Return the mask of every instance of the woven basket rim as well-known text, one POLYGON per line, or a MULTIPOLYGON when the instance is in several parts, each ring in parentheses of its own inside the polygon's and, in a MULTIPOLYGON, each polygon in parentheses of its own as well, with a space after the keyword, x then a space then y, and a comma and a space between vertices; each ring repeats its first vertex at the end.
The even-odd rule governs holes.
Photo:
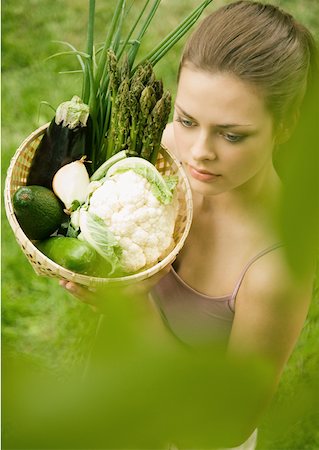
POLYGON ((4 192, 5 210, 9 223, 20 246, 26 254, 25 249, 27 246, 29 253, 40 254, 44 264, 59 272, 59 278, 63 278, 80 284, 89 285, 112 284, 129 284, 149 278, 174 261, 177 255, 183 246, 188 235, 191 226, 193 215, 193 205, 190 185, 181 163, 172 152, 162 145, 162 156, 172 160, 177 168, 178 174, 185 186, 186 218, 185 228, 177 243, 167 256, 151 267, 134 274, 121 277, 111 277, 107 278, 97 277, 76 273, 67 269, 51 260, 38 250, 33 241, 28 238, 23 231, 18 222, 14 212, 12 202, 11 183, 12 173, 16 163, 27 145, 43 133, 50 123, 50 121, 32 132, 19 146, 11 160, 7 173, 4 192))

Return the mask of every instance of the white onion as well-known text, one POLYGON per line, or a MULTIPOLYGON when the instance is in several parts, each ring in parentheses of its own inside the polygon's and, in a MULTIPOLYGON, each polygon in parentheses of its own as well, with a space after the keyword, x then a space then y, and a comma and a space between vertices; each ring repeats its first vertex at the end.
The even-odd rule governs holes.
POLYGON ((81 204, 85 203, 88 193, 88 189, 90 181, 88 173, 82 159, 65 165, 58 170, 54 176, 52 184, 53 191, 56 195, 64 204, 68 211, 72 206, 73 202, 77 201, 81 204))

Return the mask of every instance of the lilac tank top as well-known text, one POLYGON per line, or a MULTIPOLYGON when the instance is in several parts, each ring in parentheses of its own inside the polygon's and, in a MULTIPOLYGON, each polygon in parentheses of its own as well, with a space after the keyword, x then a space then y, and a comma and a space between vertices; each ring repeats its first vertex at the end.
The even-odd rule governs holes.
POLYGON ((181 342, 190 346, 195 347, 212 344, 220 345, 223 347, 227 345, 234 317, 236 297, 244 277, 248 269, 254 262, 267 253, 283 245, 281 244, 276 244, 261 251, 246 264, 231 294, 219 297, 211 297, 201 293, 192 288, 183 281, 175 270, 173 266, 168 274, 163 277, 150 293, 150 297, 154 302, 160 313, 165 324, 168 328, 181 342))

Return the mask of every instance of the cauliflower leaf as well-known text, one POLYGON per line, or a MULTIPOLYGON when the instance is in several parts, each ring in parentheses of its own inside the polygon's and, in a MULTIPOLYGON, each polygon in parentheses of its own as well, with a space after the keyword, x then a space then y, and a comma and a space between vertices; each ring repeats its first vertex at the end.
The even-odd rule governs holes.
POLYGON ((104 221, 96 215, 89 212, 84 209, 80 209, 80 226, 82 237, 109 263, 110 267, 109 275, 112 275, 117 272, 121 273, 124 272, 120 263, 120 258, 122 253, 122 249, 117 240, 108 228, 104 221))
POLYGON ((171 187, 167 185, 166 181, 155 167, 155 166, 148 161, 140 157, 129 157, 121 160, 112 165, 107 172, 107 176, 110 177, 118 173, 122 173, 127 171, 132 170, 141 176, 147 179, 151 186, 152 193, 162 204, 166 205, 172 202, 173 197, 173 193, 171 187))

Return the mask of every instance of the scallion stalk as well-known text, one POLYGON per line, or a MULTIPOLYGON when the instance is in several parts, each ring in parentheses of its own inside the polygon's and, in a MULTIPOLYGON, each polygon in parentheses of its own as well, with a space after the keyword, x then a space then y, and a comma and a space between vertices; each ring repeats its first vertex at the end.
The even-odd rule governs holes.
POLYGON ((182 22, 161 41, 154 49, 149 52, 139 64, 145 61, 150 61, 153 66, 184 36, 189 30, 196 22, 204 10, 213 0, 205 0, 186 17, 182 22))
POLYGON ((149 26, 158 8, 161 1, 162 0, 154 0, 153 6, 152 7, 144 23, 143 24, 139 33, 136 40, 139 44, 132 47, 128 57, 129 59, 130 67, 132 67, 134 62, 141 42, 143 37, 149 26))
MULTIPOLYGON (((94 51, 94 30, 95 8, 95 0, 90 0, 89 5, 89 14, 87 32, 87 53, 90 58, 91 70, 92 66, 94 51)), ((89 103, 90 97, 90 76, 85 66, 84 72, 84 76, 82 90, 82 98, 85 103, 89 103)))
POLYGON ((133 40, 135 41, 130 41, 132 36, 140 21, 147 7, 151 0, 147 0, 144 5, 139 14, 135 22, 131 28, 126 38, 121 45, 121 48, 119 52, 118 57, 119 58, 121 57, 126 48, 129 43, 135 43, 136 45, 137 39, 133 40))

